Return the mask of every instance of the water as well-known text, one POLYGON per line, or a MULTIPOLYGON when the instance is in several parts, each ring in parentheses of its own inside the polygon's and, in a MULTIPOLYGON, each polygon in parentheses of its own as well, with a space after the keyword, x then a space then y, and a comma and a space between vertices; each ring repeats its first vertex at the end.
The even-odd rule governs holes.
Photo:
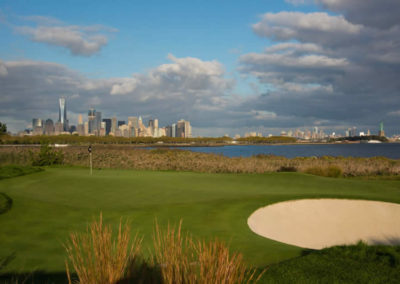
POLYGON ((325 144, 293 145, 248 145, 232 146, 210 147, 181 147, 180 149, 188 150, 198 152, 220 154, 230 157, 247 157, 259 154, 269 154, 291 158, 296 157, 327 156, 360 157, 368 157, 381 156, 396 159, 400 159, 400 143, 384 143, 380 144, 325 144))

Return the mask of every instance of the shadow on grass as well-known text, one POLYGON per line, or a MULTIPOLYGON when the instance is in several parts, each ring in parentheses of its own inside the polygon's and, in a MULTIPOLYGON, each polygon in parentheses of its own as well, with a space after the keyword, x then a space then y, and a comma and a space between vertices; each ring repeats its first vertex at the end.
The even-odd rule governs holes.
POLYGON ((0 214, 4 214, 5 213, 11 209, 13 204, 13 200, 7 195, 4 193, 0 192, 0 214))
MULTIPOLYGON (((0 283, 44 283, 68 283, 67 275, 65 271, 58 272, 35 271, 28 273, 10 273, 0 274, 0 283)), ((70 276, 73 283, 79 278, 74 274, 70 276)))

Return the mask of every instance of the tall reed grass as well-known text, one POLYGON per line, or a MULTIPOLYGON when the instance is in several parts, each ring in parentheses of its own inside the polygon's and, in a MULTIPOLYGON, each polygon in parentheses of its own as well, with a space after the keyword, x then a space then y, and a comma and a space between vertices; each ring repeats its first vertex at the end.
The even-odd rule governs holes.
MULTIPOLYGON (((217 240, 209 242, 193 239, 190 235, 182 233, 182 220, 177 227, 168 225, 166 230, 161 229, 156 221, 153 237, 154 252, 147 263, 141 259, 141 239, 136 236, 131 243, 130 238, 130 228, 126 223, 123 227, 120 221, 117 237, 113 240, 111 227, 103 224, 102 214, 99 219, 88 226, 86 233, 71 233, 69 242, 65 246, 68 258, 71 263, 80 283, 91 284, 142 283, 191 284, 199 284, 218 283, 225 284, 256 283, 261 277, 263 272, 257 274, 255 269, 248 269, 240 253, 231 253, 228 247, 222 242, 217 240)), ((66 260, 66 270, 69 283, 73 283, 68 262, 66 260)))
POLYGON ((168 225, 167 230, 161 230, 157 223, 156 224, 153 239, 155 253, 154 256, 154 263, 160 267, 163 283, 173 284, 174 283, 219 283, 223 284, 246 283, 256 282, 261 278, 262 273, 256 276, 256 271, 253 269, 248 269, 243 260, 243 256, 239 253, 231 253, 225 244, 217 240, 209 242, 202 240, 195 240, 188 234, 182 235, 182 220, 177 227, 168 225))
MULTIPOLYGON (((261 155, 245 158, 239 157, 231 158, 220 155, 190 152, 191 151, 163 149, 149 150, 134 148, 126 146, 105 146, 95 145, 93 149, 93 164, 95 168, 112 168, 146 170, 163 170, 186 171, 217 173, 261 173, 283 171, 291 171, 306 172, 311 168, 322 168, 337 167, 341 171, 343 176, 400 175, 400 160, 390 159, 382 157, 364 158, 323 156, 319 157, 302 157, 289 159, 284 157, 269 155, 261 155)), ((29 151, 39 152, 39 148, 11 147, 0 147, 0 165, 14 164, 27 165, 31 163, 29 151)), ((89 158, 86 147, 72 146, 62 149, 64 156, 63 164, 77 166, 89 166, 89 158)))
MULTIPOLYGON (((120 220, 117 236, 113 239, 113 233, 111 227, 103 224, 102 213, 98 220, 89 225, 86 232, 82 234, 78 233, 71 233, 69 242, 66 243, 65 247, 69 261, 70 261, 79 279, 79 283, 90 284, 114 284, 124 278, 128 264, 134 262, 140 252, 141 244, 141 239, 136 236, 131 242, 130 237, 130 227, 126 222, 123 226, 120 220)), ((72 283, 67 260, 66 266, 69 283, 72 283)))

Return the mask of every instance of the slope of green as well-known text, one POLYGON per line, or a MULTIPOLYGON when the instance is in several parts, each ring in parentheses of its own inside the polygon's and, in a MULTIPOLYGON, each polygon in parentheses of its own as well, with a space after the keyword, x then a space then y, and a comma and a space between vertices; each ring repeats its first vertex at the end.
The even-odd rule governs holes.
POLYGON ((314 251, 310 252, 304 256, 288 260, 281 263, 270 266, 264 275, 263 282, 270 283, 276 283, 278 279, 280 283, 399 283, 400 277, 400 246, 368 246, 360 242, 359 244, 351 246, 340 246, 329 248, 319 251, 314 251))
POLYGON ((25 175, 42 171, 43 169, 37 167, 25 166, 20 166, 9 165, 5 166, 1 166, 0 169, 0 179, 9 178, 18 176, 25 175))
POLYGON ((379 200, 400 203, 400 180, 370 180, 336 179, 320 177, 296 173, 250 174, 208 174, 185 172, 170 172, 111 170, 95 170, 92 177, 87 169, 75 168, 49 168, 42 172, 0 181, 0 190, 13 199, 13 208, 0 216, 0 259, 15 253, 15 258, 4 270, 20 272, 38 270, 53 272, 64 270, 65 253, 62 245, 67 238, 70 231, 84 231, 87 224, 102 211, 105 221, 116 225, 121 217, 128 218, 131 222, 133 230, 144 236, 144 247, 150 247, 155 217, 160 224, 176 223, 183 218, 183 229, 198 237, 223 239, 235 250, 242 252, 250 265, 263 266, 299 256, 303 249, 263 238, 252 233, 247 226, 247 218, 257 208, 276 202, 293 199, 331 197, 379 200))

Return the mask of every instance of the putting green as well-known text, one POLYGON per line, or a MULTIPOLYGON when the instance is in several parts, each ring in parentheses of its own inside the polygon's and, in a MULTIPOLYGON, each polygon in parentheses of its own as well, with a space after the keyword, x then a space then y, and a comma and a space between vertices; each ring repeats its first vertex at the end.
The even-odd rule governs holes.
POLYGON ((15 258, 5 269, 9 271, 30 271, 35 270, 58 271, 64 270, 65 253, 62 246, 71 231, 84 231, 88 222, 103 212, 104 221, 117 225, 121 217, 130 218, 134 234, 137 230, 144 237, 145 247, 150 247, 155 217, 162 226, 168 222, 176 223, 183 218, 183 229, 198 237, 210 239, 217 238, 225 240, 233 250, 242 252, 249 264, 260 266, 301 255, 301 248, 280 243, 254 234, 247 226, 247 219, 250 214, 262 206, 287 200, 310 198, 336 198, 377 200, 400 203, 400 182, 396 180, 372 180, 336 179, 320 177, 296 173, 248 174, 208 174, 185 172, 168 172, 113 170, 95 170, 92 177, 86 168, 49 168, 42 172, 0 181, 0 190, 13 200, 13 208, 0 216, 0 259, 15 252, 15 258))

